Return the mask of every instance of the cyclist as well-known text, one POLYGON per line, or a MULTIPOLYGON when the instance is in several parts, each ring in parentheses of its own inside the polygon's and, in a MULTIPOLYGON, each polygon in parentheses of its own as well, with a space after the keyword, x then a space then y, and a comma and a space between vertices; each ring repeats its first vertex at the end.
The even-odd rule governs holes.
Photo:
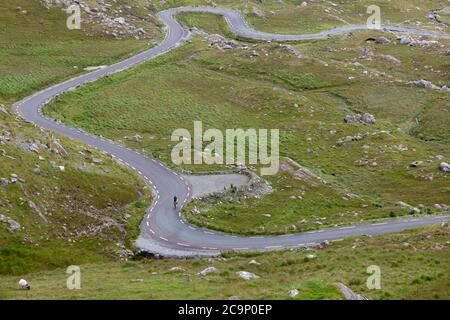
POLYGON ((174 204, 174 207, 176 210, 178 202, 177 196, 174 196, 173 200, 174 204))

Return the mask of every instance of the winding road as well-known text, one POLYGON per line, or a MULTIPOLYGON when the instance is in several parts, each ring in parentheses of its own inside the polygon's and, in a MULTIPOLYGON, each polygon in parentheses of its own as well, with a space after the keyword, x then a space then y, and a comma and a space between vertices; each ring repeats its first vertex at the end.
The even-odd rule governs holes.
MULTIPOLYGON (((199 256, 212 256, 224 251, 265 251, 290 248, 313 246, 323 241, 338 241, 346 237, 361 235, 375 235, 399 231, 450 220, 450 215, 434 216, 394 220, 368 224, 361 224, 297 234, 290 234, 278 236, 257 236, 253 237, 235 236, 200 228, 189 224, 181 215, 181 211, 173 208, 172 198, 175 193, 184 206, 192 196, 191 186, 182 176, 168 168, 162 163, 143 154, 112 141, 89 134, 78 128, 65 125, 42 114, 42 107, 58 95, 84 84, 95 81, 107 75, 132 67, 161 55, 177 47, 190 37, 190 32, 184 28, 175 20, 174 15, 181 12, 205 12, 223 15, 233 32, 239 37, 269 41, 295 41, 317 39, 326 39, 331 36, 361 30, 366 30, 368 26, 362 25, 345 26, 314 34, 296 35, 280 35, 255 31, 246 22, 238 11, 229 9, 206 7, 181 7, 161 11, 157 15, 167 28, 166 37, 159 45, 118 63, 96 71, 79 76, 41 91, 13 105, 14 112, 25 120, 38 126, 88 144, 134 170, 154 189, 155 197, 151 207, 147 209, 141 225, 141 234, 135 245, 142 250, 164 256, 176 257, 199 256)), ((450 34, 392 26, 383 26, 384 31, 407 32, 419 35, 434 36, 450 39, 450 34)))

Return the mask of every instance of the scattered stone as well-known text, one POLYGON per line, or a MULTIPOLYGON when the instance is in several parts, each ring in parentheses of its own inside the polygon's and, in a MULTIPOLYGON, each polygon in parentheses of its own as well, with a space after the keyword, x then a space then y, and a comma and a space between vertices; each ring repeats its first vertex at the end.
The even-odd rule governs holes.
POLYGON ((360 198, 359 196, 353 193, 348 193, 344 196, 348 199, 355 200, 360 198))
POLYGON ((232 296, 227 299, 229 300, 240 300, 242 299, 238 296, 232 296))
POLYGON ((193 206, 190 211, 191 211, 191 213, 195 214, 199 214, 200 212, 200 210, 196 207, 198 206, 193 206))
POLYGON ((0 222, 9 223, 8 232, 12 233, 20 231, 21 227, 21 225, 16 221, 4 215, 0 214, 0 222))
POLYGON ((126 23, 125 18, 121 17, 117 17, 119 18, 116 18, 112 21, 119 23, 119 24, 124 25, 126 23))
POLYGON ((412 39, 406 36, 401 36, 396 39, 400 41, 398 42, 403 45, 412 45, 412 39))
POLYGON ((295 289, 292 289, 288 291, 288 295, 290 298, 294 298, 299 294, 299 290, 295 289))
POLYGON ((67 157, 69 155, 67 151, 65 149, 57 139, 53 139, 52 142, 52 146, 54 150, 56 150, 57 153, 64 157, 67 157))
POLYGON ((390 44, 391 42, 390 40, 383 36, 380 36, 375 38, 375 43, 380 44, 390 44))
POLYGON ((412 211, 414 211, 414 213, 420 213, 420 209, 416 207, 410 205, 402 201, 397 201, 395 204, 395 206, 402 208, 404 208, 408 209, 412 211))
POLYGON ((140 283, 144 282, 144 279, 130 279, 129 282, 134 283, 140 283))
POLYGON ((103 162, 104 161, 98 158, 94 157, 93 156, 92 161, 94 164, 102 164, 103 162))
POLYGON ((47 219, 41 211, 34 202, 30 200, 29 202, 28 200, 28 205, 30 209, 31 210, 35 213, 46 223, 48 223, 48 221, 47 219))
POLYGON ((437 250, 439 251, 445 248, 445 246, 439 243, 437 243, 433 244, 430 248, 432 250, 437 250))
POLYGON ((220 35, 217 34, 207 35, 207 40, 209 43, 209 47, 214 47, 220 50, 227 50, 232 49, 238 47, 238 43, 236 41, 227 39, 224 37, 220 35))
POLYGON ((30 290, 31 288, 30 284, 24 279, 20 279, 19 283, 19 287, 22 289, 30 290))
POLYGON ((362 52, 360 57, 363 59, 368 60, 372 60, 373 56, 374 58, 374 53, 368 48, 364 48, 363 47, 362 52))
POLYGON ((345 143, 350 142, 359 141, 363 139, 368 135, 366 134, 359 134, 355 136, 347 136, 343 138, 338 139, 336 142, 337 145, 342 145, 345 143))
MULTIPOLYGON (((279 44, 281 45, 279 47, 283 49, 290 54, 296 56, 298 58, 302 58, 303 56, 303 54, 296 48, 290 45, 279 44)), ((298 108, 298 104, 294 104, 296 105, 296 108, 298 108)))
POLYGON ((411 163, 410 166, 413 167, 418 167, 422 165, 423 163, 423 161, 415 161, 411 163))
POLYGON ((0 111, 8 115, 9 115, 9 113, 5 105, 1 104, 0 105, 0 111))
POLYGON ((306 255, 306 258, 310 260, 317 258, 315 257, 317 256, 313 254, 310 254, 306 255))
POLYGON ((442 162, 439 167, 440 170, 447 173, 450 173, 450 165, 448 163, 444 162, 442 162))
POLYGON ((397 64, 401 64, 401 61, 397 58, 391 55, 387 55, 384 54, 380 55, 381 58, 392 63, 397 64))
POLYGON ((238 271, 240 272, 236 272, 236 276, 237 275, 241 278, 245 280, 259 279, 258 278, 260 277, 253 273, 245 271, 238 271))
POLYGON ((265 17, 265 13, 263 11, 256 7, 253 7, 252 10, 252 12, 255 16, 260 17, 265 17))
POLYGON ((262 264, 260 263, 255 260, 252 260, 248 263, 251 265, 258 265, 258 266, 262 264))
POLYGON ((5 178, 0 178, 0 185, 5 186, 9 186, 7 185, 11 184, 11 181, 5 178))
POLYGON ((205 276, 209 274, 210 273, 217 273, 220 271, 217 268, 213 267, 209 267, 205 269, 198 273, 198 275, 203 276, 205 276))
POLYGON ((177 267, 173 267, 168 270, 170 272, 183 272, 186 270, 180 267, 176 266, 177 267))

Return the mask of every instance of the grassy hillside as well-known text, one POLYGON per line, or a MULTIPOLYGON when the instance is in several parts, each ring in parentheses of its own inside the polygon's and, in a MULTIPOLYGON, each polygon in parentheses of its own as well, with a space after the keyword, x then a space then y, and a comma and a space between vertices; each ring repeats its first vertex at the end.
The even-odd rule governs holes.
POLYGON ((364 295, 371 299, 446 299, 450 297, 449 267, 450 261, 449 246, 447 241, 450 234, 448 228, 435 227, 417 231, 413 231, 380 237, 361 237, 333 243, 325 249, 305 251, 291 251, 260 254, 232 255, 206 260, 150 260, 130 261, 123 263, 104 263, 81 265, 81 290, 67 290, 66 285, 67 274, 64 269, 35 273, 23 276, 31 285, 31 291, 17 290, 18 277, 0 277, 0 299, 186 299, 227 299, 233 296, 238 296, 242 299, 289 299, 288 290, 299 289, 299 295, 294 299, 344 299, 334 284, 341 281, 356 292, 364 295), (369 265, 379 265, 381 272, 381 290, 369 290, 366 286, 368 275, 366 271, 369 265), (255 273, 260 279, 246 281, 239 278, 235 273, 243 270, 255 273), (206 276, 200 276, 196 274, 211 265, 218 269, 218 273, 212 273, 206 276), (175 271, 169 271, 175 267, 182 268, 175 271), (253 260, 260 264, 249 264, 253 260))
MULTIPOLYGON (((171 132, 177 128, 192 129, 194 120, 202 120, 204 128, 280 128, 280 154, 308 168, 318 177, 317 181, 299 177, 292 166, 284 162, 278 175, 267 177, 276 191, 266 197, 219 204, 195 203, 201 214, 185 212, 192 222, 220 230, 239 233, 283 233, 374 219, 379 219, 410 214, 411 210, 396 207, 395 202, 403 201, 415 206, 423 206, 423 213, 432 213, 433 204, 448 202, 450 192, 448 175, 439 171, 439 163, 450 156, 448 128, 450 121, 446 93, 422 89, 410 83, 418 79, 425 79, 444 86, 449 68, 442 57, 446 54, 445 46, 410 47, 397 44, 392 36, 388 35, 392 42, 387 45, 377 45, 364 40, 380 35, 374 31, 333 38, 328 41, 311 41, 287 47, 276 44, 246 44, 248 49, 219 50, 207 40, 197 37, 183 47, 135 69, 108 78, 56 99, 45 111, 53 117, 147 152, 171 165, 170 154, 174 143, 170 141, 171 132), (373 113, 378 121, 373 125, 344 123, 344 115, 365 112, 373 113), (338 142, 348 136, 361 136, 360 141, 338 142), (418 169, 409 166, 416 159, 423 162, 418 169), (138 142, 128 138, 137 134, 144 138, 138 142), (386 61, 386 56, 398 58, 400 63, 386 61), (303 56, 291 54, 292 47, 303 56)), ((219 169, 215 167, 192 165, 183 168, 198 171, 219 169)))
POLYGON ((126 247, 130 248, 131 241, 138 235, 138 227, 146 206, 150 202, 149 191, 138 177, 126 169, 117 165, 110 159, 92 149, 51 133, 40 130, 16 118, 9 110, 12 103, 35 91, 84 71, 83 67, 109 64, 147 46, 144 41, 128 40, 115 40, 104 37, 87 37, 84 30, 71 32, 65 28, 66 15, 59 9, 46 10, 37 0, 4 1, 0 5, 0 101, 3 111, 0 110, 0 179, 0 214, 20 224, 20 231, 8 232, 10 224, 0 221, 0 274, 20 274, 45 269, 51 269, 75 263, 89 263, 127 257, 126 247))

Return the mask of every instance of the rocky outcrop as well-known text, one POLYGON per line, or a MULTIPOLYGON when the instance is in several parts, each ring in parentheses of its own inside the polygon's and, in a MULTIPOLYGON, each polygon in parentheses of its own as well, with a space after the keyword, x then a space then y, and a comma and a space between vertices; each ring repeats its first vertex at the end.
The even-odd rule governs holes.
POLYGON ((428 89, 437 90, 445 92, 450 92, 450 88, 449 88, 446 86, 442 86, 442 87, 435 85, 429 81, 422 79, 421 80, 415 81, 413 83, 422 88, 428 89))
POLYGON ((344 122, 347 123, 357 123, 374 124, 376 121, 374 115, 367 113, 363 114, 360 114, 346 115, 344 119, 344 122))

